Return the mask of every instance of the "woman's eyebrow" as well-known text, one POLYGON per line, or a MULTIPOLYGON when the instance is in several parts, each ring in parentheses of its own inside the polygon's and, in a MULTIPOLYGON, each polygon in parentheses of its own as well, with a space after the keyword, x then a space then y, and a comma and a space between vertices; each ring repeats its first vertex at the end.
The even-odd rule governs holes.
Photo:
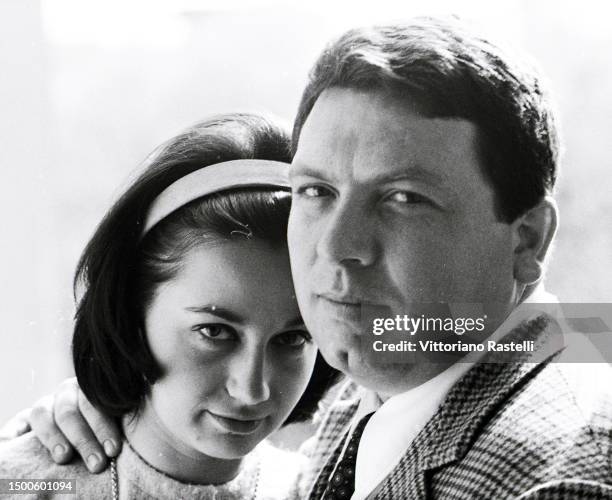
MULTIPOLYGON (((186 307, 185 310, 197 313, 205 313, 216 316, 227 321, 238 324, 244 324, 246 320, 242 316, 228 309, 213 305, 205 305, 201 306, 196 306, 186 307)), ((303 326, 304 322, 302 316, 298 314, 297 316, 286 322, 283 328, 289 328, 303 326)))
POLYGON ((245 320, 243 317, 232 311, 218 306, 212 305, 205 305, 201 306, 197 306, 187 307, 184 309, 191 312, 201 313, 205 313, 216 316, 229 322, 241 324, 245 322, 245 320))

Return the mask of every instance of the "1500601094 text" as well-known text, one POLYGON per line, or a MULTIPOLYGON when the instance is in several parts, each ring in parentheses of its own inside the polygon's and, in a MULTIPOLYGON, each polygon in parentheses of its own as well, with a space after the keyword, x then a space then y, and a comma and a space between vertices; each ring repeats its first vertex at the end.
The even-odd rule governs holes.
POLYGON ((26 494, 50 492, 53 493, 76 494, 76 479, 44 479, 17 478, 13 479, 0 479, 0 495, 7 494, 15 495, 20 494, 26 494))

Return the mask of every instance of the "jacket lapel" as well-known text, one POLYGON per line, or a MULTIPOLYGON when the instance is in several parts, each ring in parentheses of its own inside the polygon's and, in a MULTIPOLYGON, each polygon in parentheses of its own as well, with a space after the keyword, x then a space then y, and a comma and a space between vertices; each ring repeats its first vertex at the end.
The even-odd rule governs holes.
MULTIPOLYGON (((494 356, 487 356, 466 373, 452 388, 436 413, 417 436, 405 454, 393 470, 368 497, 378 499, 398 498, 415 499, 425 499, 429 488, 426 481, 426 471, 443 467, 464 457, 484 427, 511 396, 536 376, 558 352, 539 363, 529 362, 534 353, 518 353, 513 363, 505 363, 495 362, 494 356)), ((542 344, 550 332, 549 317, 540 316, 532 320, 524 322, 505 337, 505 341, 535 340, 536 344, 542 344)))

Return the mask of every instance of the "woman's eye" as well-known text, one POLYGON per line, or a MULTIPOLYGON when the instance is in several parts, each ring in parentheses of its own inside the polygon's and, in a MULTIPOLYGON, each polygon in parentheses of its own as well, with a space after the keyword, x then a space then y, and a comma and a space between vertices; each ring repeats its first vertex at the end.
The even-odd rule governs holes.
POLYGON ((299 347, 303 346, 307 343, 311 342, 311 338, 309 334, 305 331, 288 331, 290 332, 285 332, 275 337, 275 342, 280 345, 290 347, 299 347))
POLYGON ((198 332, 200 336, 206 339, 213 340, 233 340, 235 336, 233 331, 224 325, 216 324, 209 324, 205 325, 197 325, 193 330, 198 332))

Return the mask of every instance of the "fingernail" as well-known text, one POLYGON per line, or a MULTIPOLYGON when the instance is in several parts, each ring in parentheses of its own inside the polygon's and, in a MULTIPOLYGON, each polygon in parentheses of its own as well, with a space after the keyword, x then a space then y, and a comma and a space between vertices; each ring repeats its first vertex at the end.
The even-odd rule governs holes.
POLYGON ((53 456, 57 459, 62 459, 66 452, 66 448, 61 444, 58 444, 54 446, 53 451, 53 456))
POLYGON ((107 439, 104 443, 104 449, 107 456, 111 456, 115 454, 116 450, 116 445, 113 439, 107 439))
POLYGON ((95 470, 100 463, 101 461, 100 457, 96 454, 95 453, 88 456, 87 461, 88 468, 93 471, 94 470, 95 470))
POLYGON ((16 430, 19 435, 26 433, 29 429, 29 424, 25 422, 23 422, 19 424, 16 430))

